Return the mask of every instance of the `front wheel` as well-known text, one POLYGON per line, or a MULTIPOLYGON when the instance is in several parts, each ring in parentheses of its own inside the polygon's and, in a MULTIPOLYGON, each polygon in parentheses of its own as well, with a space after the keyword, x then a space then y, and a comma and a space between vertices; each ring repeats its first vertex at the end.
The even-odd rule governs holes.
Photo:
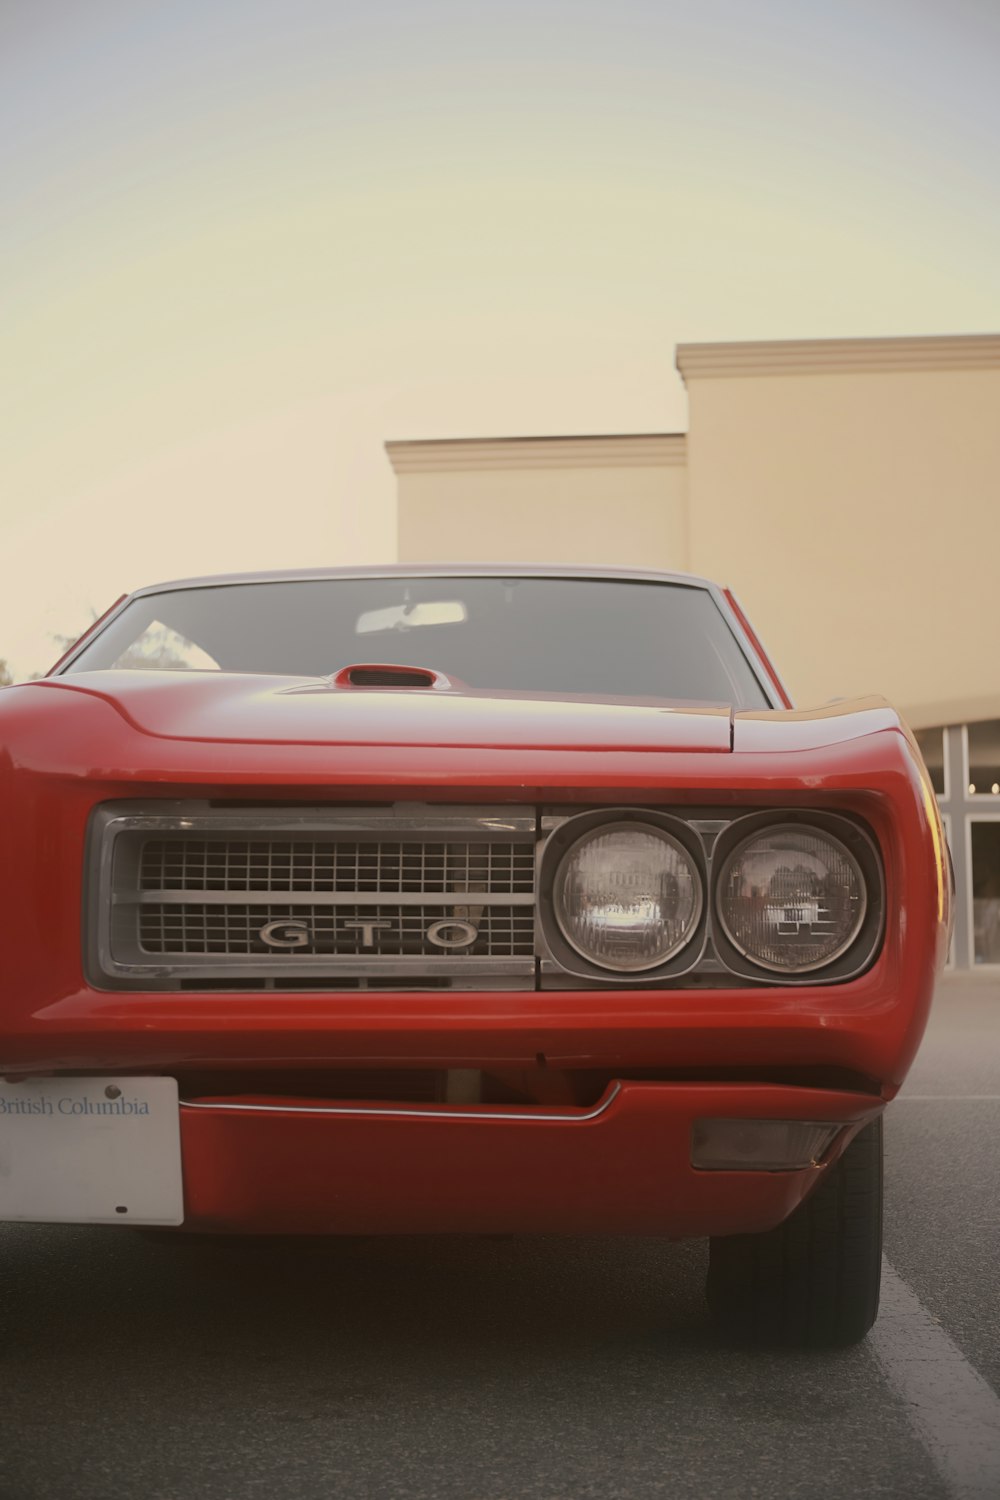
POLYGON ((706 1295, 714 1317, 726 1330, 752 1342, 813 1348, 846 1346, 862 1339, 874 1323, 878 1308, 881 1267, 882 1213, 882 1120, 880 1116, 860 1132, 836 1163, 825 1171, 821 1183, 782 1225, 760 1234, 712 1238, 706 1295))

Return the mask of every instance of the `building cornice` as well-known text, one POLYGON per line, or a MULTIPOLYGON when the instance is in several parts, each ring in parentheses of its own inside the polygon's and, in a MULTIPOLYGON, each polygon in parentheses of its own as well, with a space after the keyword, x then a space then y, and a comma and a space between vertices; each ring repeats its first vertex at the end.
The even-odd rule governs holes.
POLYGON ((384 445, 396 474, 460 470, 592 468, 599 467, 658 467, 683 466, 686 462, 686 434, 636 434, 596 436, 402 441, 390 441, 384 445))
POLYGON ((676 365, 686 383, 693 378, 730 378, 748 376, 914 371, 1000 369, 1000 334, 974 335, 681 344, 676 350, 676 365))
POLYGON ((1000 716, 1000 693, 995 692, 988 695, 968 696, 912 705, 902 705, 900 711, 907 724, 914 730, 996 719, 1000 716))

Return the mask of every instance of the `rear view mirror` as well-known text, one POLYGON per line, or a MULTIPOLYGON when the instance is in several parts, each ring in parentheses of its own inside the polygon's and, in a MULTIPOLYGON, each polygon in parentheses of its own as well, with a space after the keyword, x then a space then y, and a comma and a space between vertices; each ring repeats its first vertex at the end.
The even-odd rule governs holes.
POLYGON ((401 632, 425 626, 437 626, 464 622, 467 618, 467 609, 460 600, 404 604, 365 612, 358 619, 355 630, 358 635, 392 631, 401 632))

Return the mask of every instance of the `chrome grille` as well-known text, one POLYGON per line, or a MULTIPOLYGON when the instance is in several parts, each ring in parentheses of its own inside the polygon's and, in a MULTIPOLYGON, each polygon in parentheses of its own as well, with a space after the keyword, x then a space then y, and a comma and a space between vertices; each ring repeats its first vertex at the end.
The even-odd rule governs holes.
POLYGON ((227 954, 272 956, 274 950, 261 939, 260 930, 271 923, 291 923, 308 932, 308 941, 296 945, 294 954, 422 956, 428 952, 426 930, 434 924, 463 920, 470 913, 479 932, 476 941, 454 956, 459 959, 468 956, 532 957, 534 950, 534 915, 531 908, 489 907, 461 907, 458 919, 455 906, 352 906, 333 908, 307 904, 285 905, 218 905, 158 903, 139 907, 139 946, 148 954, 227 954), (363 941, 367 931, 372 941, 363 941))
POLYGON ((200 978, 213 989, 261 978, 273 987, 366 979, 419 988, 423 980, 466 986, 534 987, 536 811, 530 808, 449 808, 410 804, 365 808, 232 808, 202 803, 107 804, 95 814, 96 865, 91 880, 91 908, 96 917, 90 953, 103 981, 125 988, 192 988, 200 978))
POLYGON ((467 893, 532 893, 534 882, 534 845, 507 841, 484 842, 380 841, 296 839, 153 839, 142 845, 139 884, 141 890, 229 891, 467 893))

